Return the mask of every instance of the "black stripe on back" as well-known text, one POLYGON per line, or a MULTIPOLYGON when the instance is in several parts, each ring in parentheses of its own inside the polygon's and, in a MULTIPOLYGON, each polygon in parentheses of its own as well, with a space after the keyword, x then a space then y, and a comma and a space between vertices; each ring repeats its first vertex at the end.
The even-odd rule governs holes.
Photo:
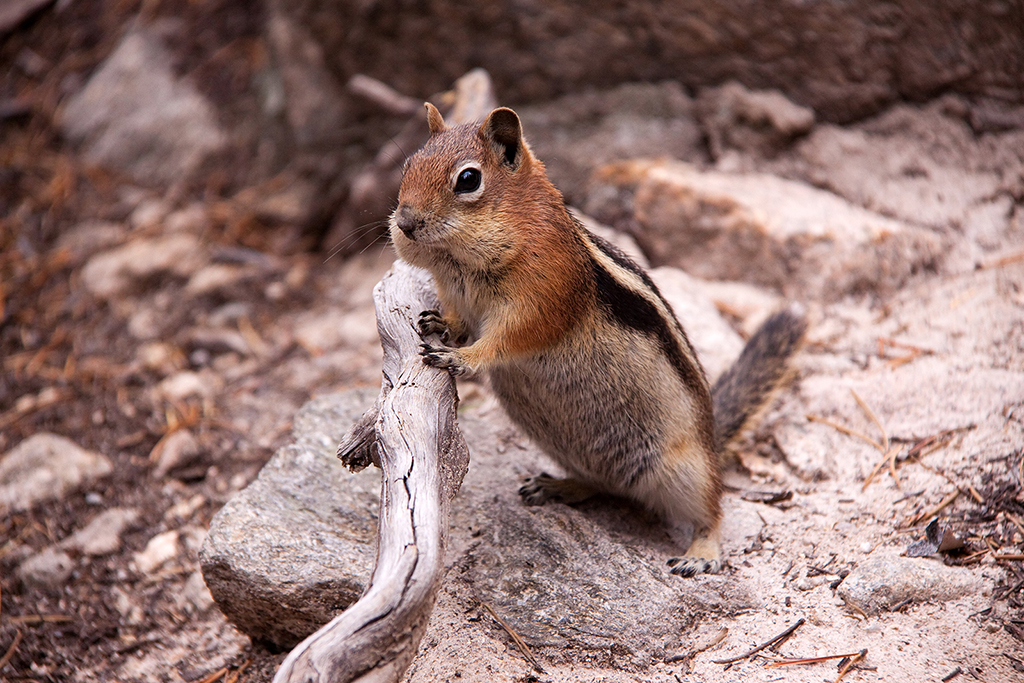
POLYGON ((603 267, 596 260, 592 260, 599 302, 622 324, 650 335, 656 338, 684 384, 695 389, 701 385, 708 386, 702 368, 690 361, 697 357, 682 327, 674 316, 671 308, 647 273, 623 252, 606 240, 585 230, 586 235, 600 251, 621 267, 639 277, 647 288, 660 300, 669 314, 678 338, 673 335, 667 322, 652 303, 626 286, 620 283, 603 267), (680 337, 690 353, 689 359, 679 345, 680 337))
POLYGON ((684 384, 694 390, 698 390, 702 385, 706 385, 702 370, 687 358, 669 327, 669 324, 652 303, 644 297, 618 281, 596 260, 591 261, 596 284, 598 304, 623 326, 639 331, 656 339, 684 384))
POLYGON ((610 242, 599 236, 587 230, 580 224, 581 229, 586 230, 586 235, 590 240, 600 251, 611 259, 618 265, 631 272, 641 278, 644 283, 661 298, 656 286, 646 271, 642 268, 623 251, 610 242))

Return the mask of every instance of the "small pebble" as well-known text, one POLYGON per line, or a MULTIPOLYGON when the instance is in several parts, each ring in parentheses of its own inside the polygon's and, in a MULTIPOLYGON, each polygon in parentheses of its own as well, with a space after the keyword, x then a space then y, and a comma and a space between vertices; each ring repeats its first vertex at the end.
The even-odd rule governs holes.
POLYGON ((149 540, 144 550, 136 554, 134 558, 136 568, 143 574, 153 574, 171 560, 177 557, 179 552, 178 538, 180 533, 176 530, 160 533, 149 540))
POLYGON ((121 546, 121 537, 125 529, 134 523, 138 518, 138 511, 134 509, 113 508, 97 515, 87 526, 80 530, 60 544, 66 548, 79 549, 83 554, 91 556, 100 556, 110 554, 119 550, 121 546))
POLYGON ((23 561, 17 571, 18 576, 27 586, 34 587, 58 588, 70 578, 74 564, 70 556, 66 553, 54 547, 45 549, 23 561))

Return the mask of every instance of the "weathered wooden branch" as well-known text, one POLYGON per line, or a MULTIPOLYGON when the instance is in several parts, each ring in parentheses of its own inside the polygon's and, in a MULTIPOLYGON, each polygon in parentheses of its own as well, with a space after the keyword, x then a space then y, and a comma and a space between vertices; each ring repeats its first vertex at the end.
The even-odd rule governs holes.
POLYGON ((420 100, 402 94, 381 81, 362 74, 354 74, 346 85, 349 92, 374 103, 390 114, 402 116, 413 116, 421 113, 423 105, 420 100))
POLYGON ((442 570, 448 532, 450 502, 458 490, 468 467, 468 450, 456 422, 457 392, 448 371, 431 368, 421 361, 416 323, 420 311, 438 307, 431 278, 426 272, 399 261, 374 289, 378 326, 384 352, 382 390, 376 404, 352 428, 339 447, 339 456, 350 468, 359 469, 374 461, 383 470, 376 565, 367 591, 355 604, 302 642, 288 655, 274 679, 275 683, 324 683, 398 681, 412 660, 428 622, 442 570))
MULTIPOLYGON (((353 425, 339 447, 338 456, 354 472, 373 463, 383 470, 376 564, 369 587, 361 599, 300 644, 289 654, 274 679, 275 683, 324 683, 398 681, 414 656, 431 612, 443 564, 449 524, 449 506, 468 468, 468 450, 456 423, 457 392, 449 373, 426 366, 420 356, 416 324, 420 311, 439 308, 430 275, 399 260, 374 290, 378 329, 384 351, 382 388, 376 404, 353 425)), ((465 123, 484 119, 496 104, 490 77, 479 68, 458 79, 450 97, 450 123, 465 123)), ((349 85, 385 99, 397 95, 365 80, 349 85)), ((394 164, 405 157, 381 152, 394 164)))

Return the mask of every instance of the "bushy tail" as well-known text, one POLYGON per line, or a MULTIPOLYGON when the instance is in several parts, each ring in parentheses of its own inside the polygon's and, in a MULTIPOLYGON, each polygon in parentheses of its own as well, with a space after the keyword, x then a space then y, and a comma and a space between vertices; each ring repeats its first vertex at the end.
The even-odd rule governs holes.
POLYGON ((794 304, 770 317, 748 342, 736 362, 718 379, 712 390, 717 443, 721 450, 764 408, 777 388, 783 384, 788 373, 788 360, 801 345, 807 325, 802 307, 794 304))

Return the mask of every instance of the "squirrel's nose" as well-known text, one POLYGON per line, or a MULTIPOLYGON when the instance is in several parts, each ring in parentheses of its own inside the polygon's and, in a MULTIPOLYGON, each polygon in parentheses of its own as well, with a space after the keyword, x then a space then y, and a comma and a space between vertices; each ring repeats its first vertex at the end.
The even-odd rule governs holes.
POLYGON ((416 231, 422 229, 425 224, 424 219, 418 215, 416 211, 407 205, 401 205, 395 213, 395 223, 408 239, 415 239, 415 235, 416 231))

